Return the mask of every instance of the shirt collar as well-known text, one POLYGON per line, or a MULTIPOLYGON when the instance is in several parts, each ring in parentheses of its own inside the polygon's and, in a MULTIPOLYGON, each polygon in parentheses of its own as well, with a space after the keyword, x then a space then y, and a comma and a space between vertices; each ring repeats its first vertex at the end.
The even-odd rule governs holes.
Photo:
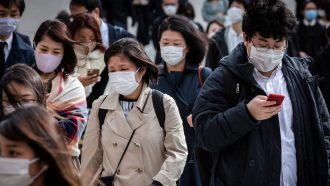
POLYGON ((236 31, 234 30, 232 26, 229 26, 229 29, 228 34, 233 36, 238 37, 243 36, 243 33, 242 33, 238 35, 236 31))
POLYGON ((6 42, 6 45, 8 49, 10 49, 12 45, 13 39, 13 33, 11 33, 9 37, 4 41, 1 42, 6 42))
POLYGON ((100 31, 102 32, 106 32, 108 28, 106 23, 101 19, 100 31))
POLYGON ((308 21, 307 19, 303 19, 303 21, 304 25, 309 26, 315 26, 316 24, 316 19, 315 19, 312 21, 308 21))

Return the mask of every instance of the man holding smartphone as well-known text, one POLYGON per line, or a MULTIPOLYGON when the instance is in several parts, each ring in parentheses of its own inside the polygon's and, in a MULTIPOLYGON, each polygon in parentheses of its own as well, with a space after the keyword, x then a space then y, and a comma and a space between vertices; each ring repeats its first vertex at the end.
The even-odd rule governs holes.
POLYGON ((243 19, 244 42, 239 45, 226 57, 219 62, 219 66, 207 79, 194 105, 193 116, 199 147, 212 155, 212 162, 211 175, 208 179, 207 185, 245 185, 262 186, 266 185, 283 186, 287 185, 291 186, 296 185, 310 186, 327 185, 328 177, 328 163, 330 150, 329 135, 330 123, 329 114, 323 98, 317 86, 318 79, 310 75, 307 64, 312 60, 292 58, 286 55, 287 39, 294 28, 297 20, 292 13, 281 0, 257 0, 252 2, 243 19))

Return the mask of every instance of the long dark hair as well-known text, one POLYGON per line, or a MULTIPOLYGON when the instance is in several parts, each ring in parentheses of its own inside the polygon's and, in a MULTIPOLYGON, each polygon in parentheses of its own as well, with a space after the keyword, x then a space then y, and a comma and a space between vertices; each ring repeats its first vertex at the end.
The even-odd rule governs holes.
POLYGON ((75 42, 72 38, 72 36, 69 30, 66 25, 62 22, 57 20, 45 20, 39 27, 36 33, 33 41, 34 45, 35 48, 41 40, 46 36, 50 37, 51 39, 55 41, 63 44, 64 50, 64 55, 62 59, 61 63, 57 69, 56 68, 56 72, 63 72, 63 74, 65 78, 70 74, 74 72, 74 69, 77 63, 77 59, 73 48, 73 44, 78 44, 78 42, 75 42))
POLYGON ((105 52, 106 48, 102 44, 102 39, 98 23, 92 15, 88 13, 85 13, 85 14, 75 17, 74 21, 70 24, 69 28, 74 38, 75 35, 80 29, 85 28, 92 30, 95 36, 95 42, 97 43, 96 48, 102 52, 105 52))
POLYGON ((37 157, 49 167, 45 172, 45 177, 46 185, 53 186, 57 185, 66 186, 81 186, 77 170, 74 167, 72 161, 71 156, 67 149, 62 132, 59 127, 57 121, 44 108, 37 106, 20 108, 11 114, 5 117, 0 124, 0 134, 11 141, 26 142, 29 147, 33 150, 37 157))
MULTIPOLYGON (((38 73, 28 66, 23 64, 16 64, 9 68, 2 78, 1 80, 0 87, 0 96, 1 100, 3 98, 3 94, 5 94, 8 99, 9 103, 15 107, 16 108, 18 108, 17 101, 15 97, 11 91, 9 86, 13 82, 28 88, 32 90, 33 93, 37 103, 38 104, 45 107, 46 105, 46 94, 43 85, 43 83, 38 73)), ((0 107, 1 113, 0 111, 0 116, 4 116, 4 108, 2 103, 1 101, 0 107)))
POLYGON ((105 54, 104 60, 107 66, 110 58, 116 55, 121 55, 127 58, 128 59, 138 67, 146 67, 146 72, 144 76, 143 77, 144 82, 148 84, 151 83, 156 82, 158 77, 158 68, 152 61, 149 57, 144 50, 144 46, 134 39, 130 38, 123 38, 113 43, 108 49, 105 54))
MULTIPOLYGON (((196 64, 200 64, 204 58, 207 49, 207 45, 205 40, 201 32, 195 27, 191 21, 185 17, 176 15, 167 18, 163 21, 159 27, 158 34, 158 42, 160 41, 163 32, 170 30, 178 32, 182 35, 184 39, 189 50, 186 56, 186 61, 189 63, 196 64)), ((160 50, 159 42, 157 45, 157 49, 160 50)))

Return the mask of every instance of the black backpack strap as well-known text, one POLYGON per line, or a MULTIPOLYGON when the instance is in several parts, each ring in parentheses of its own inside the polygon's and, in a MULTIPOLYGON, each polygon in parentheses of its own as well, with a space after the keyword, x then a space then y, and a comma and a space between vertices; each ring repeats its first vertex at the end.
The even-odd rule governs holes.
POLYGON ((152 100, 156 115, 161 127, 164 129, 165 117, 165 113, 163 101, 163 93, 157 90, 152 89, 152 100))
MULTIPOLYGON (((98 115, 100 130, 100 131, 102 130, 102 126, 104 123, 106 115, 108 111, 107 109, 103 109, 99 108, 98 115)), ((107 97, 106 95, 102 102, 101 105, 107 97)))

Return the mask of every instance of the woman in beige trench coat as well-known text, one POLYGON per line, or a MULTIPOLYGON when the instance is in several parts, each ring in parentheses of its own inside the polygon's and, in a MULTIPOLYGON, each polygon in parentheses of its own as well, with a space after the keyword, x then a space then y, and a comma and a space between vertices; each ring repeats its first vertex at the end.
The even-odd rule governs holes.
POLYGON ((174 100, 169 96, 164 93, 163 100, 165 115, 164 129, 159 123, 153 105, 149 83, 156 80, 158 75, 158 69, 147 55, 140 44, 136 40, 124 38, 114 43, 107 51, 105 55, 105 59, 109 73, 109 81, 111 86, 111 90, 107 96, 102 96, 94 102, 85 135, 82 153, 82 180, 85 185, 93 185, 98 177, 114 176, 114 186, 137 186, 162 185, 174 186, 182 173, 187 157, 187 149, 180 115, 174 100), (98 114, 100 108, 108 110, 106 115, 104 123, 100 129, 98 114), (114 172, 133 131, 136 130, 121 163, 115 175, 114 172))

